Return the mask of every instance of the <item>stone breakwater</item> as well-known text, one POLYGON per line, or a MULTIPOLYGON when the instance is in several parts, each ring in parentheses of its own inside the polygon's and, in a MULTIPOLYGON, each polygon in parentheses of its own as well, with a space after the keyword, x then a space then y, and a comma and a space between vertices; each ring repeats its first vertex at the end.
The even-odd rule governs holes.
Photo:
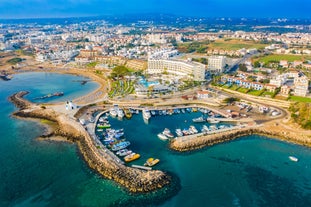
POLYGON ((81 153, 83 158, 89 166, 91 168, 106 178, 113 180, 123 186, 131 192, 150 192, 161 188, 169 184, 172 178, 162 171, 156 170, 147 171, 128 167, 120 163, 118 163, 107 153, 103 155, 103 151, 100 153, 94 141, 82 126, 75 120, 62 113, 59 113, 50 108, 34 104, 27 101, 22 97, 29 92, 18 92, 8 99, 21 109, 13 114, 15 117, 25 118, 44 119, 52 121, 57 124, 57 129, 47 136, 63 136, 68 140, 76 143, 81 153))
MULTIPOLYGON (((244 128, 215 134, 198 137, 195 137, 187 139, 181 139, 175 138, 170 142, 169 147, 173 150, 181 152, 191 151, 201 149, 205 147, 214 145, 220 143, 231 141, 241 137, 255 134, 258 135, 266 136, 302 145, 311 147, 311 136, 301 133, 302 134, 292 132, 289 130, 285 130, 274 128, 274 129, 265 125, 258 127, 244 128)), ((272 124, 267 123, 268 126, 272 124)))

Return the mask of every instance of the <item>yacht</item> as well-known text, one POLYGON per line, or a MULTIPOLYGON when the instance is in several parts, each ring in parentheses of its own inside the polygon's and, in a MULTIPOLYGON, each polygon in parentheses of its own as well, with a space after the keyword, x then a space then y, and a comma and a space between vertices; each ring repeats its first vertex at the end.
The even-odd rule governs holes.
POLYGON ((124 117, 124 113, 122 109, 118 109, 117 112, 118 119, 119 118, 123 119, 122 118, 124 117))
POLYGON ((128 155, 132 153, 132 151, 127 149, 123 149, 116 152, 116 154, 120 156, 124 156, 128 155))
POLYGON ((194 127, 196 126, 191 125, 189 129, 189 131, 193 134, 199 133, 198 132, 198 130, 194 127))
POLYGON ((219 120, 213 119, 208 119, 207 121, 212 124, 215 124, 221 122, 219 120))
POLYGON ((116 117, 118 115, 116 110, 113 108, 112 109, 111 108, 109 112, 112 117, 116 117))
POLYGON ((162 133, 159 133, 157 136, 162 140, 167 140, 169 138, 167 136, 162 133))
POLYGON ((205 122, 205 118, 204 120, 203 116, 200 117, 192 119, 192 121, 197 123, 204 122, 205 122))
POLYGON ((168 128, 165 128, 163 132, 161 133, 170 138, 171 138, 175 137, 174 136, 168 128))
POLYGON ((184 135, 183 134, 182 130, 178 128, 178 129, 175 130, 175 132, 179 138, 180 137, 184 135))
POLYGON ((144 120, 148 121, 150 119, 151 115, 149 110, 145 109, 142 111, 142 113, 144 120))

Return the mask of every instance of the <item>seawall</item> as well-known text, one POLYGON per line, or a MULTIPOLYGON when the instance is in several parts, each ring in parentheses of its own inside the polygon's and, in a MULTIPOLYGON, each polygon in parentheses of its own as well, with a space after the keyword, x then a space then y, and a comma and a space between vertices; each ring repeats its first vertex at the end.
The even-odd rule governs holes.
POLYGON ((21 109, 13 113, 14 117, 41 119, 51 120, 57 124, 57 129, 52 132, 49 136, 59 136, 66 137, 66 139, 76 143, 83 158, 90 167, 104 177, 113 180, 123 186, 131 192, 150 192, 161 188, 169 184, 172 178, 162 171, 156 170, 147 171, 139 169, 132 168, 116 162, 110 155, 103 150, 99 151, 94 141, 80 123, 66 115, 53 110, 49 106, 43 107, 30 102, 22 98, 29 92, 18 92, 8 99, 21 109))

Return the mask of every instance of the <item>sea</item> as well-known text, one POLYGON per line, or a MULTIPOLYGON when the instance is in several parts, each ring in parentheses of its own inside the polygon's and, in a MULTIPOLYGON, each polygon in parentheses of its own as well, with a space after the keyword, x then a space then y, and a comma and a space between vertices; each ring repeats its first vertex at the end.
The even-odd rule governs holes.
POLYGON ((139 206, 186 207, 190 206, 233 207, 263 206, 278 207, 290 206, 301 207, 311 206, 311 152, 309 148, 260 136, 248 136, 229 142, 202 149, 194 152, 180 153, 168 149, 168 142, 158 139, 157 134, 167 127, 173 131, 177 128, 184 128, 194 125, 199 129, 201 125, 192 123, 192 119, 200 116, 202 112, 180 114, 176 115, 151 117, 149 123, 144 122, 141 114, 134 115, 130 120, 125 119, 109 118, 112 128, 124 128, 126 139, 131 142, 130 149, 141 154, 141 158, 130 164, 142 165, 150 157, 158 158, 161 162, 153 168, 167 172, 172 178, 172 185, 155 192, 143 194, 132 194, 113 181, 105 179, 89 168, 80 155, 76 145, 63 142, 45 141, 40 141, 36 139, 45 129, 37 122, 15 119, 10 114, 17 109, 6 99, 12 94, 21 90, 26 90, 31 93, 25 97, 32 101, 43 101, 33 99, 52 93, 60 91, 64 92, 64 96, 45 99, 44 102, 64 102, 65 108, 65 102, 86 94, 98 88, 98 84, 90 80, 85 85, 81 85, 80 80, 88 80, 86 77, 51 73, 24 73, 15 75, 11 81, 0 81, 0 130, 0 206, 29 207, 43 207, 74 206, 78 207, 133 206, 139 206), (294 156, 298 158, 298 162, 291 161, 288 156, 294 156))

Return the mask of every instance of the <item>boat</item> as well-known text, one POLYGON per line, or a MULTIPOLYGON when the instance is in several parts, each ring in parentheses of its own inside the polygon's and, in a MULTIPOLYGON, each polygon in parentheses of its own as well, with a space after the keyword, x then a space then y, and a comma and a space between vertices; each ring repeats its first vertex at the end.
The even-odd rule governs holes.
POLYGON ((186 110, 188 113, 192 112, 192 109, 190 108, 186 108, 186 110))
POLYGON ((145 109, 142 111, 142 113, 144 120, 148 121, 150 119, 151 115, 149 110, 145 109))
POLYGON ((117 112, 118 119, 119 118, 123 119, 122 118, 124 117, 124 113, 122 109, 118 109, 117 112))
POLYGON ((131 119, 132 115, 132 113, 129 109, 125 109, 124 112, 125 116, 127 119, 131 119))
POLYGON ((155 165, 161 161, 159 159, 149 158, 148 158, 146 162, 145 161, 144 166, 148 166, 151 167, 155 165))
POLYGON ((120 156, 124 156, 128 155, 132 153, 132 151, 127 149, 123 149, 116 152, 116 154, 120 156))
POLYGON ((198 108, 194 107, 192 108, 192 112, 197 112, 198 110, 198 108))
POLYGON ((125 148, 129 146, 130 144, 130 142, 128 141, 124 141, 117 144, 114 144, 111 149, 113 150, 111 151, 117 151, 125 148))
POLYGON ((181 129, 176 129, 175 132, 179 138, 180 137, 183 136, 183 133, 181 129))
POLYGON ((292 161, 294 162, 298 162, 299 161, 297 157, 291 156, 287 157, 292 161))
POLYGON ((139 158, 140 158, 140 154, 134 153, 132 153, 124 157, 124 159, 126 162, 130 162, 135 160, 139 158))
POLYGON ((189 128, 189 131, 193 134, 199 133, 198 132, 198 130, 194 127, 196 126, 191 125, 189 128))
POLYGON ((208 119, 207 121, 212 124, 215 124, 221 122, 219 120, 213 119, 208 119))
POLYGON ((162 133, 163 134, 167 137, 169 138, 173 138, 174 136, 168 128, 167 129, 166 127, 162 133))
POLYGON ((192 121, 197 123, 204 122, 205 122, 205 118, 204 120, 203 116, 200 117, 192 119, 192 121))
POLYGON ((205 125, 203 125, 202 130, 202 132, 208 132, 209 130, 209 128, 205 125))
POLYGON ((111 108, 109 112, 112 117, 116 117, 118 115, 116 110, 112 108, 112 110, 111 108))
POLYGON ((150 112, 152 116, 155 116, 156 114, 154 110, 151 110, 150 112))
POLYGON ((157 136, 162 140, 167 140, 169 138, 167 136, 162 133, 159 133, 157 136))
POLYGON ((182 108, 181 111, 183 113, 185 113, 186 112, 184 108, 182 108))
POLYGON ((165 110, 163 110, 162 113, 163 115, 167 115, 167 111, 165 110))
POLYGON ((97 128, 101 129, 105 128, 109 128, 112 126, 108 123, 99 123, 98 125, 97 123, 97 128))

